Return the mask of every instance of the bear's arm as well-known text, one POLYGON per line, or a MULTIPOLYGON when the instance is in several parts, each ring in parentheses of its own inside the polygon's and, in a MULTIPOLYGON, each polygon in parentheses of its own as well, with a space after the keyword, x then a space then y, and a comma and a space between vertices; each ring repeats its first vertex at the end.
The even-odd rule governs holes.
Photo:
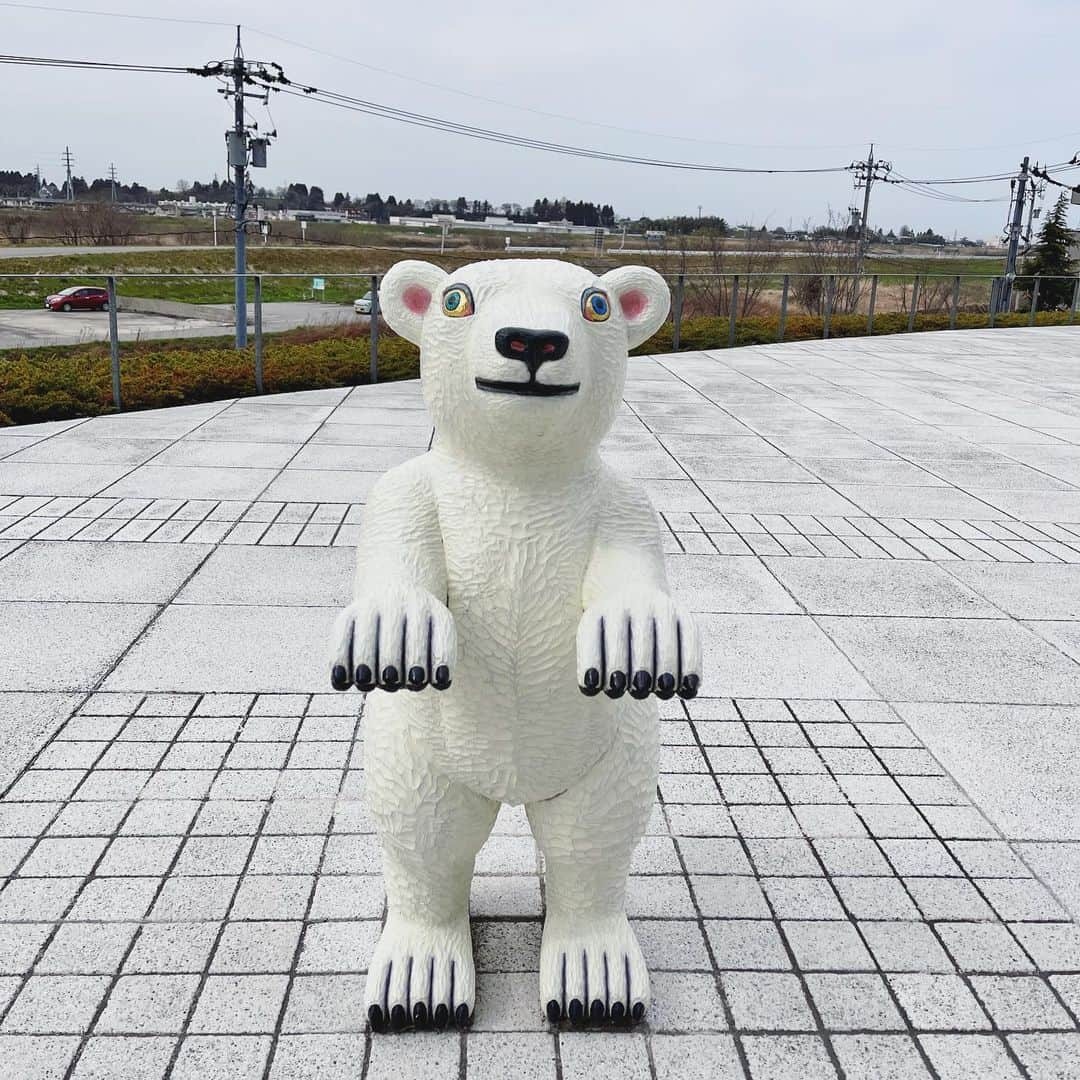
POLYGON ((633 588, 654 589, 666 594, 669 590, 664 564, 660 528, 656 513, 648 499, 637 487, 605 468, 602 475, 601 488, 603 492, 592 554, 585 575, 582 601, 585 608, 617 591, 633 588))
POLYGON ((445 558, 435 499, 432 491, 425 454, 388 470, 376 483, 362 512, 354 587, 354 598, 389 587, 419 587, 427 590, 439 599, 445 599, 447 588, 445 558))

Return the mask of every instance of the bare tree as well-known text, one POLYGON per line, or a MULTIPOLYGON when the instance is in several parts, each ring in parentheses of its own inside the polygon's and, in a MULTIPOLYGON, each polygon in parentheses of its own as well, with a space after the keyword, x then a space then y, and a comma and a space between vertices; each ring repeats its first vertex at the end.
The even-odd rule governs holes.
POLYGON ((130 216, 110 204, 100 203, 76 203, 53 209, 48 216, 48 229, 63 243, 71 245, 89 244, 94 245, 122 245, 129 242, 133 231, 133 222, 130 216))
POLYGON ((732 247, 727 236, 714 232, 697 233, 692 239, 704 262, 704 274, 691 279, 695 313, 724 317, 730 315, 735 274, 739 274, 739 288, 736 314, 740 319, 758 312, 762 295, 772 284, 771 279, 778 270, 782 256, 777 240, 763 227, 759 230, 751 230, 746 247, 738 249, 732 247))
MULTIPOLYGON (((924 276, 920 278, 918 294, 915 300, 916 310, 921 313, 938 313, 946 311, 950 307, 953 282, 950 278, 924 276)), ((901 283, 899 296, 901 312, 909 312, 915 280, 909 281, 905 280, 901 283)))
POLYGON ((801 265, 804 269, 793 281, 792 293, 796 302, 809 314, 824 315, 827 303, 833 314, 850 314, 857 310, 862 297, 863 281, 858 272, 858 239, 841 227, 830 208, 828 215, 828 224, 825 228, 814 230, 806 223, 807 238, 801 265))
POLYGON ((3 215, 0 219, 0 230, 8 241, 13 244, 22 244, 31 234, 31 216, 21 214, 3 215))

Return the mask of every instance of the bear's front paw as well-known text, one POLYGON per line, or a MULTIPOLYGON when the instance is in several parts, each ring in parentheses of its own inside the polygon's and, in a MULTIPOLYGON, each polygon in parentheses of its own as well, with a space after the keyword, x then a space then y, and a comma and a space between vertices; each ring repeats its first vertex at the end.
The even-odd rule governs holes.
POLYGON ((700 686, 701 659, 698 632, 692 616, 680 610, 667 594, 657 590, 635 593, 598 602, 586 610, 579 624, 577 639, 578 682, 582 692, 590 697, 602 691, 613 699, 627 692, 634 698, 645 698, 651 693, 666 701, 677 693, 681 698, 694 698, 700 686))
POLYGON ((378 688, 388 691, 403 689, 418 691, 430 686, 438 691, 450 687, 456 655, 456 633, 453 619, 447 607, 427 590, 413 587, 360 598, 342 612, 335 625, 331 678, 331 685, 338 690, 345 690, 352 685, 364 692, 378 688))

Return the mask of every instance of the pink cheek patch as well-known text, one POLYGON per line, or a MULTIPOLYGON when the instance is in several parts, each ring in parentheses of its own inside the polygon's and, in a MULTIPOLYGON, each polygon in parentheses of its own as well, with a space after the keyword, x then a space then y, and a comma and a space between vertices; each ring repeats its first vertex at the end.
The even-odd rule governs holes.
POLYGON ((648 302, 646 294, 642 290, 633 289, 619 296, 620 307, 625 317, 631 321, 636 320, 646 309, 648 302))
POLYGON ((413 313, 417 315, 424 315, 431 303, 431 292, 422 286, 416 284, 407 286, 402 295, 403 304, 413 313))

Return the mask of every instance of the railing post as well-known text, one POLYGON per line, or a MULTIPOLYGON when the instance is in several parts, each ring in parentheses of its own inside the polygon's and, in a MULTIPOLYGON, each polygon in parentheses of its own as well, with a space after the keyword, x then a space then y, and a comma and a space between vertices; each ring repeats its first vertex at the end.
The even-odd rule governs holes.
POLYGON ((255 275, 254 296, 254 324, 255 346, 255 378, 256 392, 261 395, 264 391, 263 353, 262 314, 262 275, 255 275))
POLYGON ((378 340, 379 318, 379 299, 378 294, 379 280, 378 275, 371 275, 372 304, 369 318, 370 350, 370 383, 375 384, 378 380, 378 340))
POLYGON ((1040 276, 1035 274, 1031 300, 1031 305, 1028 324, 1029 327, 1035 325, 1038 306, 1038 301, 1040 285, 1040 276))
POLYGON ((114 276, 108 276, 107 281, 109 330, 112 389, 114 404, 118 412, 122 410, 118 331, 116 282, 114 276))
POLYGON ((735 345, 736 337, 736 326, 739 290, 739 275, 735 274, 733 278, 729 318, 728 344, 730 348, 735 345))
POLYGON ((672 348, 675 352, 679 351, 681 342, 681 326, 684 297, 684 274, 680 273, 677 277, 675 296, 673 308, 673 331, 672 348))
POLYGON ((873 330, 874 318, 879 275, 874 273, 871 278, 871 290, 868 308, 867 331, 867 336, 872 336, 873 330))
POLYGON ((1068 321, 1069 326, 1074 322, 1080 300, 1080 275, 1078 275, 1074 287, 1073 296, 1068 321))
POLYGON ((914 278, 913 287, 912 298, 907 329, 909 333, 914 331, 918 299, 919 298, 921 275, 917 273, 914 278))
POLYGON ((830 274, 827 278, 826 287, 825 304, 823 322, 823 339, 828 339, 830 335, 831 321, 835 287, 835 275, 830 274))
MULTIPOLYGON (((777 341, 782 343, 785 333, 790 279, 790 275, 785 274, 783 278, 783 283, 780 310, 777 341)), ((1080 285, 1080 279, 1078 279, 1078 285, 1080 285)))
POLYGON ((950 329, 955 330, 957 325, 957 318, 961 279, 958 274, 954 279, 950 313, 950 329))
POLYGON ((995 276, 991 281, 990 295, 989 328, 994 328, 996 321, 996 317, 999 300, 999 279, 995 276))

